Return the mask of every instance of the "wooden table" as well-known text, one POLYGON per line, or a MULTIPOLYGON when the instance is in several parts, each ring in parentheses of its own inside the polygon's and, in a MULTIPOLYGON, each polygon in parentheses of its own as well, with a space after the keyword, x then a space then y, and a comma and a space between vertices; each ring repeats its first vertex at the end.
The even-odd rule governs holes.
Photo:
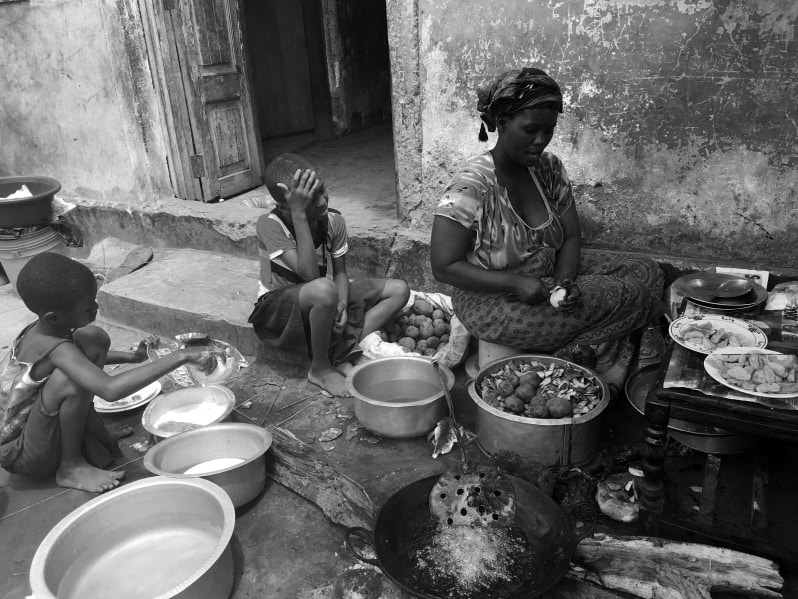
MULTIPOLYGON (((680 527, 679 518, 665 517, 665 463, 668 438, 668 422, 672 418, 698 424, 709 425, 758 437, 794 443, 798 441, 798 401, 762 400, 769 405, 724 397, 730 391, 714 381, 703 370, 703 355, 673 343, 663 360, 656 382, 647 396, 645 408, 645 445, 643 459, 644 478, 640 486, 640 524, 643 535, 659 535, 664 525, 680 527), (701 390, 679 386, 668 386, 685 380, 685 369, 692 369, 691 373, 701 390)), ((767 508, 768 462, 757 454, 753 461, 750 504, 750 519, 744 539, 736 538, 729 544, 753 552, 768 554, 773 546, 767 535, 767 508)), ((698 512, 688 516, 690 531, 716 539, 719 533, 713 526, 715 495, 722 456, 709 454, 706 462, 698 512)), ((780 313, 734 315, 754 321, 769 336, 768 349, 798 353, 798 328, 793 332, 790 326, 785 326, 780 313)), ((684 301, 680 311, 695 312, 695 306, 684 301)))

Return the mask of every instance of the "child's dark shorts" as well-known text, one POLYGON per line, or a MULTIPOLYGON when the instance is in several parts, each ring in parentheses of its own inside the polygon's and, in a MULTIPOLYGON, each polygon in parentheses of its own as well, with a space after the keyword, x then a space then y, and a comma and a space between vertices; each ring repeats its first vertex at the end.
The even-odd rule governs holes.
MULTIPOLYGON (((20 436, 0 447, 0 463, 7 464, 6 456, 18 454, 5 468, 9 472, 35 478, 43 478, 53 475, 57 470, 61 462, 61 433, 59 412, 51 413, 47 412, 42 403, 42 388, 33 403, 24 428, 20 436)), ((93 407, 89 405, 82 443, 82 454, 88 463, 99 468, 105 468, 117 457, 121 455, 118 445, 108 432, 102 420, 93 407)))
MULTIPOLYGON (((306 352, 310 356, 310 325, 303 316, 299 301, 299 292, 304 284, 283 287, 263 294, 258 300, 249 320, 258 336, 265 343, 286 351, 306 352)), ((367 278, 350 282, 346 326, 342 333, 331 338, 329 355, 333 365, 355 357, 363 352, 358 347, 361 336, 366 312, 379 302, 386 284, 386 279, 367 278)))

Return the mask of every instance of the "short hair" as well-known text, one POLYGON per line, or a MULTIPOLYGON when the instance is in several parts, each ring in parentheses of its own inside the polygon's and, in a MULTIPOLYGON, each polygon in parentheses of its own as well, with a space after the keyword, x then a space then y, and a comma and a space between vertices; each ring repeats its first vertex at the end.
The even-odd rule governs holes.
POLYGON ((276 184, 281 183, 290 189, 294 175, 298 169, 304 171, 308 169, 316 172, 316 168, 305 158, 299 155, 291 153, 283 153, 274 158, 266 167, 264 176, 266 185, 275 202, 279 205, 284 205, 286 201, 283 191, 276 184))
POLYGON ((89 293, 96 293, 96 280, 91 270, 83 264, 61 254, 53 252, 45 252, 33 256, 20 270, 16 284, 18 293, 28 309, 38 315, 53 311, 69 310, 79 301, 86 298, 89 293))

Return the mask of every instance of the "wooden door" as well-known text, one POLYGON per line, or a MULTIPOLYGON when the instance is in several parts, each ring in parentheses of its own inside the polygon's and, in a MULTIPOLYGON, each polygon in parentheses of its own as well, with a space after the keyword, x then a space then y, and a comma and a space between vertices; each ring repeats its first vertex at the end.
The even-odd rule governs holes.
POLYGON ((252 108, 240 18, 240 0, 145 0, 143 17, 153 38, 147 41, 154 53, 151 62, 157 75, 156 86, 162 97, 170 149, 170 169, 177 197, 207 201, 228 197, 262 184, 262 159, 259 134, 252 108))

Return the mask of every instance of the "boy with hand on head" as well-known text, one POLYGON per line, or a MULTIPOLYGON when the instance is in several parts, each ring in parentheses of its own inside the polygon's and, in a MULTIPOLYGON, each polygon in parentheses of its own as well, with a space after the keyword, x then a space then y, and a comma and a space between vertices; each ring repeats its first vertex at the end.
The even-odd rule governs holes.
POLYGON ((256 225, 260 262, 260 288, 258 301, 249 319, 261 340, 287 350, 302 349, 312 357, 307 379, 333 395, 348 396, 344 376, 362 353, 357 344, 362 338, 390 323, 408 300, 410 291, 406 282, 395 279, 390 280, 370 278, 350 282, 346 271, 347 235, 344 218, 336 211, 328 209, 328 195, 312 164, 296 154, 281 154, 266 167, 266 184, 277 205, 273 210, 259 217, 256 225), (332 264, 332 279, 327 277, 328 253, 332 264))
POLYGON ((84 265, 60 254, 47 252, 35 256, 19 271, 17 290, 27 308, 39 316, 37 320, 23 329, 14 342, 0 382, 0 465, 10 472, 40 479, 54 474, 58 485, 93 492, 102 492, 117 487, 125 472, 105 470, 121 452, 93 407, 94 394, 111 403, 133 393, 178 367, 189 362, 208 368, 217 361, 215 353, 207 348, 193 348, 176 351, 158 360, 113 376, 102 370, 106 364, 143 362, 147 357, 147 341, 142 341, 134 352, 109 351, 110 338, 101 328, 89 325, 97 316, 96 281, 92 272, 84 265))

